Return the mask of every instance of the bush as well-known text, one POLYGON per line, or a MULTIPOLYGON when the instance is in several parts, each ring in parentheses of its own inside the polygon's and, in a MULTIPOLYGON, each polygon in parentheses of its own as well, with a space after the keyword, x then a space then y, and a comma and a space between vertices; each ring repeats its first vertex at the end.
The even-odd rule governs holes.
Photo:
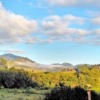
MULTIPOLYGON (((73 89, 72 88, 63 86, 64 87, 55 87, 51 92, 46 94, 45 100, 88 100, 88 98, 87 91, 79 87, 77 87, 73 89)), ((96 93, 92 91, 91 93, 92 97, 92 100, 100 100, 100 96, 96 94, 96 93)))
POLYGON ((17 72, 9 71, 11 70, 7 70, 3 71, 0 71, 0 87, 9 88, 21 88, 34 87, 38 85, 36 83, 32 81, 32 78, 27 75, 24 71, 22 73, 21 71, 19 72, 15 71, 17 72))
POLYGON ((93 91, 92 90, 91 95, 92 100, 100 100, 100 95, 98 95, 93 91))

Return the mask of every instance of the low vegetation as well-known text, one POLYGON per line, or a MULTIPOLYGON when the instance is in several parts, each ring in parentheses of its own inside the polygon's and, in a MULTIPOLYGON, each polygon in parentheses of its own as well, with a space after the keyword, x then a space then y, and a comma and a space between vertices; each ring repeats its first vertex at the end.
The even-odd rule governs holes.
POLYGON ((39 90, 31 88, 23 89, 7 89, 3 88, 1 89, 0 90, 0 100, 44 100, 45 97, 45 93, 49 92, 47 91, 49 90, 39 90))
POLYGON ((37 84, 33 82, 31 78, 31 77, 28 76, 25 72, 26 71, 20 71, 22 70, 17 71, 19 70, 14 71, 10 70, 4 70, 0 71, 0 87, 9 88, 26 88, 32 86, 30 87, 35 87, 36 85, 37 84))
POLYGON ((71 98, 67 100, 73 100, 73 96, 74 98, 78 97, 74 100, 76 100, 88 100, 84 98, 86 97, 87 99, 87 93, 86 91, 87 89, 95 91, 96 92, 92 92, 92 99, 95 100, 100 100, 100 96, 96 94, 100 94, 100 66, 98 65, 90 65, 92 66, 85 65, 81 65, 74 69, 70 70, 64 70, 56 72, 36 72, 29 70, 27 71, 23 69, 16 69, 15 67, 9 68, 7 67, 7 63, 5 59, 0 59, 0 99, 3 100, 12 100, 11 97, 14 98, 15 98, 16 94, 15 96, 16 93, 18 97, 17 96, 15 100, 42 100, 45 98, 45 99, 46 100, 66 100, 66 98, 71 98), (80 95, 83 96, 83 99, 80 99, 80 95), (74 88, 76 87, 81 87, 79 88, 74 88), (46 99, 45 96, 45 94, 47 94, 46 97, 46 99), (36 99, 31 99, 33 98, 38 98, 36 99), (95 98, 99 98, 99 99, 95 99, 95 98), (80 93, 81 90, 81 95, 80 93), (21 97, 23 96, 24 98, 21 97), (51 89, 51 93, 50 91, 51 89), (68 88, 69 87, 71 88, 68 88), (5 94, 7 95, 4 95, 5 94), (75 97, 74 96, 77 96, 75 97), (55 98, 52 98, 53 97, 55 98), (62 98, 63 97, 65 98, 62 98))
MULTIPOLYGON (((61 87, 57 87, 53 89, 50 93, 46 94, 45 100, 88 100, 88 96, 87 91, 83 89, 78 87, 74 88, 72 88, 63 86, 61 87)), ((96 94, 95 92, 91 91, 91 96, 92 100, 100 100, 100 95, 96 94)))

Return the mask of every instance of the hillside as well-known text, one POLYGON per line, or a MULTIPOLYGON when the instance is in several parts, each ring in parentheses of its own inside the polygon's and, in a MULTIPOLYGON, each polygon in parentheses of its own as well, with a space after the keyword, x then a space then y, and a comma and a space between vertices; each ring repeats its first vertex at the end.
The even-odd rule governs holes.
POLYGON ((26 57, 23 57, 12 54, 8 53, 10 54, 5 54, 0 56, 0 58, 3 58, 7 60, 7 65, 10 69, 11 67, 22 68, 28 70, 44 71, 60 71, 69 69, 73 69, 73 65, 69 63, 58 64, 58 63, 53 64, 49 65, 48 63, 48 65, 40 64, 34 61, 33 61, 30 59, 26 57))

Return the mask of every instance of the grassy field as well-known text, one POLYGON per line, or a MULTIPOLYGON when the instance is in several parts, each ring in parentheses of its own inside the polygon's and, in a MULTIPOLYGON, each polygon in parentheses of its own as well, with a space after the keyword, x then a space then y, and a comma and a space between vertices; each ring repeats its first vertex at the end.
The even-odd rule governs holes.
MULTIPOLYGON (((46 93, 51 91, 49 90, 40 90, 29 88, 27 89, 0 89, 0 100, 44 100, 45 96, 46 93)), ((100 94, 100 88, 94 88, 91 90, 94 90, 98 93, 100 94)))
POLYGON ((29 88, 31 89, 0 89, 0 100, 43 100, 45 96, 45 93, 49 92, 47 91, 49 90, 39 90, 33 89, 29 88))

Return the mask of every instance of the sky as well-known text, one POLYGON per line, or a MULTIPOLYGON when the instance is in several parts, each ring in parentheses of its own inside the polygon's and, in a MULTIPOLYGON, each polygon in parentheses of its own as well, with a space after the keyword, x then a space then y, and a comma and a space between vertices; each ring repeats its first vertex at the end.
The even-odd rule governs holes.
POLYGON ((43 64, 62 63, 66 62, 68 63, 72 63, 73 65, 80 64, 100 64, 100 9, 100 1, 98 0, 0 0, 0 55, 7 53, 10 53, 22 56, 27 57, 39 63, 43 64))

